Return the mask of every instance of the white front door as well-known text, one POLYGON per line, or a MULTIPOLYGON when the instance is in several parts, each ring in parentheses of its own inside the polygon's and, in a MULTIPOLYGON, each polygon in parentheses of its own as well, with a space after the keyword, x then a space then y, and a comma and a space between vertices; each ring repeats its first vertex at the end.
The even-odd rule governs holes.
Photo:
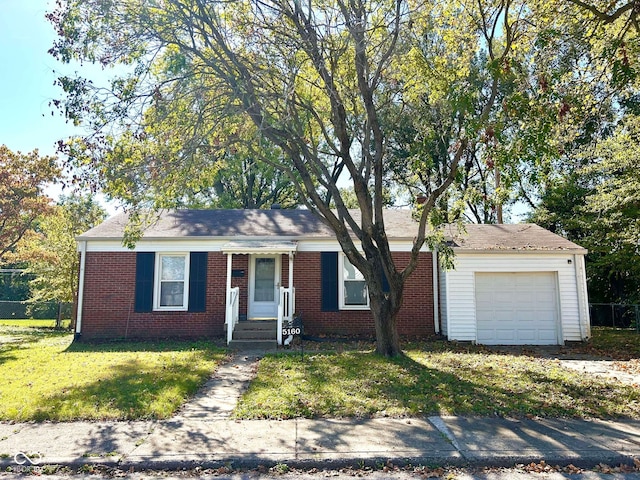
POLYGON ((273 319, 277 318, 278 305, 279 299, 278 288, 280 284, 280 255, 252 255, 250 261, 249 292, 249 306, 248 319, 273 319))

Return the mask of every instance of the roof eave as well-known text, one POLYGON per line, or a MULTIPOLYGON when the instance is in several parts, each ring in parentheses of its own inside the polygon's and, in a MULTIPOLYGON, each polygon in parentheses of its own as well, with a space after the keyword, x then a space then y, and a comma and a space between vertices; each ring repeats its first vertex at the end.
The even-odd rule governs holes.
MULTIPOLYGON (((335 235, 330 236, 318 235, 295 236, 285 235, 280 236, 272 235, 264 235, 260 236, 173 236, 169 237, 159 236, 149 237, 143 236, 139 241, 200 241, 229 241, 256 240, 260 241, 273 240, 300 241, 325 240, 337 240, 335 235)), ((77 242, 84 241, 115 241, 122 242, 123 237, 76 236, 75 239, 77 242)), ((389 242, 413 242, 413 237, 389 237, 389 242)), ((352 236, 353 240, 358 237, 352 236)))
POLYGON ((498 249, 500 248, 492 249, 476 249, 460 247, 453 247, 453 251, 456 253, 479 254, 521 254, 534 253, 538 254, 542 253, 547 254, 581 254, 586 255, 589 250, 582 248, 551 249, 549 248, 528 248, 524 249, 512 248, 498 249))

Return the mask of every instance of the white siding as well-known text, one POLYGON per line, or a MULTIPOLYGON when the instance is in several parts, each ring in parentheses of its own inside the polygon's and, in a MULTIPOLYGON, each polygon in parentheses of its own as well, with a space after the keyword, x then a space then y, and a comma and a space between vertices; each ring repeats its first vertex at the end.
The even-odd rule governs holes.
POLYGON ((455 259, 455 269, 444 273, 442 283, 446 285, 446 312, 446 334, 450 340, 469 341, 476 341, 475 272, 556 272, 558 281, 559 310, 563 341, 580 341, 587 337, 584 332, 588 332, 588 319, 583 318, 582 327, 580 324, 582 303, 586 303, 586 298, 578 300, 578 282, 576 276, 576 269, 573 262, 583 255, 565 254, 530 253, 494 254, 479 254, 457 253, 455 259))

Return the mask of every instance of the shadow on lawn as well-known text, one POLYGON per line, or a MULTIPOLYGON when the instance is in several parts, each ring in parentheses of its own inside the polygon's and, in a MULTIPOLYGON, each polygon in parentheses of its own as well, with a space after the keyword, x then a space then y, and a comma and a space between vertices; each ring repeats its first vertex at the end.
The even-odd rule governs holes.
POLYGON ((0 364, 16 359, 15 351, 26 348, 30 345, 46 339, 51 339, 69 337, 69 341, 71 335, 68 331, 56 329, 51 327, 26 327, 0 326, 0 364))
MULTIPOLYGON (((449 412, 458 415, 494 415, 508 417, 543 417, 608 418, 625 417, 638 418, 640 411, 638 404, 640 393, 632 387, 598 379, 588 379, 576 372, 566 370, 540 359, 503 357, 502 355, 470 354, 461 356, 459 365, 453 360, 455 373, 427 366, 407 356, 393 361, 402 366, 415 383, 412 391, 411 402, 421 406, 422 411, 443 414, 449 412), (629 409, 620 408, 627 404, 629 409)), ((391 393, 396 388, 390 384, 391 393)))
POLYGON ((168 352, 173 351, 180 352, 196 350, 210 350, 216 352, 222 352, 226 350, 209 340, 197 340, 193 341, 164 339, 163 340, 145 341, 118 340, 99 342, 72 342, 66 350, 67 353, 106 352, 168 352))
MULTIPOLYGON (((21 333, 13 341, 0 345, 0 362, 23 359, 22 370, 30 368, 29 352, 40 347, 39 341, 45 340, 45 345, 54 347, 51 356, 61 355, 60 360, 74 366, 87 364, 83 367, 74 368, 69 380, 55 378, 57 367, 52 363, 50 368, 45 365, 44 375, 59 385, 58 390, 38 398, 30 397, 29 402, 33 413, 28 418, 37 421, 51 420, 62 421, 81 419, 122 419, 165 418, 171 415, 189 396, 193 395, 211 373, 211 363, 207 360, 221 361, 226 352, 204 341, 114 342, 97 344, 73 343, 71 334, 31 330, 21 333), (47 342, 51 337, 61 337, 62 342, 47 342), (150 357, 143 355, 138 357, 137 352, 155 354, 150 357)), ((40 364, 55 360, 37 357, 40 364)))
POLYGON ((569 342, 564 345, 498 345, 492 346, 443 340, 423 341, 410 341, 403 345, 406 350, 415 349, 432 352, 479 353, 494 353, 494 354, 543 358, 605 360, 630 360, 640 358, 640 335, 633 330, 602 327, 593 327, 592 336, 587 342, 569 342))
MULTIPOLYGON (((442 369, 426 365, 407 356, 394 359, 386 359, 371 353, 318 353, 303 361, 296 357, 289 359, 291 371, 304 370, 304 382, 296 383, 296 389, 286 391, 289 396, 285 401, 296 412, 292 416, 311 418, 339 416, 387 416, 465 415, 518 417, 535 416, 545 417, 606 418, 640 416, 640 394, 631 387, 582 378, 579 374, 561 369, 552 369, 543 361, 532 361, 513 370, 509 369, 510 358, 502 358, 505 370, 483 358, 458 358, 453 355, 442 369)), ((282 379, 275 379, 272 385, 261 376, 249 389, 271 388, 280 395, 278 382, 282 379)), ((240 416, 252 410, 248 404, 239 410, 240 416)))
POLYGON ((36 409, 33 419, 37 421, 51 420, 64 421, 79 419, 118 419, 118 420, 167 418, 183 403, 186 398, 194 394, 211 371, 202 368, 194 369, 189 361, 179 364, 161 364, 150 366, 136 359, 130 359, 111 367, 108 378, 100 378, 90 383, 82 385, 74 385, 63 388, 59 393, 42 399, 41 403, 36 409))

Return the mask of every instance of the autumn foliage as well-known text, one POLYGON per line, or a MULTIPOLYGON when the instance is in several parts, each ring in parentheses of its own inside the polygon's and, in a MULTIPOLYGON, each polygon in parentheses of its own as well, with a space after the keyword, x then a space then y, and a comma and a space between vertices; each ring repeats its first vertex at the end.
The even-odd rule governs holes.
POLYGON ((0 148, 0 263, 7 253, 11 251, 28 230, 32 227, 36 219, 41 215, 49 211, 51 199, 44 195, 43 189, 47 183, 54 182, 60 172, 54 157, 40 156, 37 150, 27 154, 14 153, 3 144, 0 148))

